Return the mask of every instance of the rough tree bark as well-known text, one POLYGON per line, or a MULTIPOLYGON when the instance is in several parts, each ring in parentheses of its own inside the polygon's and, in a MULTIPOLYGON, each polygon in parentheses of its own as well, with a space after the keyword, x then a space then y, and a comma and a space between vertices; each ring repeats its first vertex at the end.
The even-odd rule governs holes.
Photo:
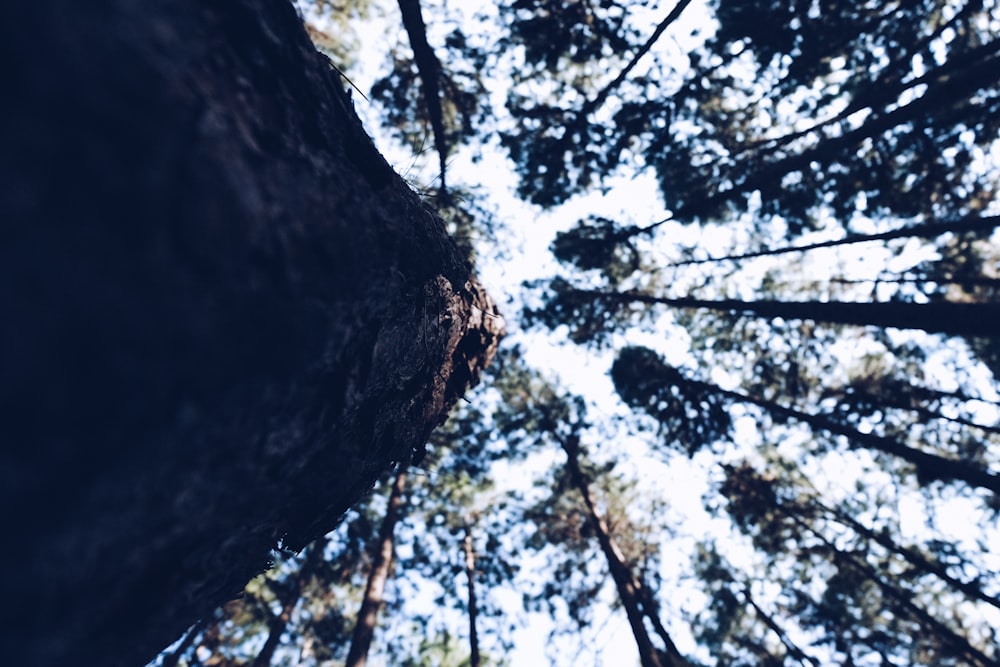
POLYGON ((272 547, 300 548, 333 527, 341 515, 393 462, 406 461, 490 359, 502 330, 494 305, 476 283, 440 221, 393 172, 366 135, 336 74, 314 50, 288 0, 103 0, 95 2, 45 1, 0 6, 0 75, 5 101, 0 107, 0 351, 0 497, 9 547, 2 550, 0 654, 9 665, 140 665, 265 568, 272 547))

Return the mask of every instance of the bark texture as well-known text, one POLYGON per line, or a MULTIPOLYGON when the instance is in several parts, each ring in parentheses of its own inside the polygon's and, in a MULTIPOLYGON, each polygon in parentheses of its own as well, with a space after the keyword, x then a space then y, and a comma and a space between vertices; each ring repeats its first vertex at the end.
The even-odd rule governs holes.
POLYGON ((368 139, 336 74, 314 50, 288 0, 103 0, 92 2, 48 0, 0 6, 0 76, 6 99, 0 110, 0 436, 5 460, 0 469, 0 498, 7 534, 18 546, 2 550, 0 655, 11 665, 141 665, 262 570, 276 544, 298 550, 333 527, 340 516, 393 462, 408 460, 492 356, 502 320, 436 217, 400 180, 368 139))

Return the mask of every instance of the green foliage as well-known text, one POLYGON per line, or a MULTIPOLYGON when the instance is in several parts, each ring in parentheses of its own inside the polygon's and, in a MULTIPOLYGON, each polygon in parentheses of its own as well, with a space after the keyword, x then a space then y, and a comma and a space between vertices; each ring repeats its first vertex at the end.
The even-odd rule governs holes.
POLYGON ((566 61, 578 65, 583 65, 628 49, 630 45, 625 20, 628 11, 627 4, 610 0, 591 2, 587 0, 515 0, 503 8, 509 15, 509 40, 511 44, 522 47, 529 67, 548 72, 560 70, 566 61))
POLYGON ((782 475, 762 473, 746 464, 726 467, 726 480, 720 488, 735 521, 765 553, 774 554, 794 570, 809 566, 829 571, 821 595, 799 586, 805 579, 800 575, 789 578, 795 603, 787 610, 794 613, 794 624, 822 628, 822 632, 806 631, 820 638, 814 645, 824 645, 847 660, 862 662, 874 655, 893 656, 909 664, 992 664, 984 650, 966 640, 947 613, 936 618, 930 611, 951 605, 946 589, 962 589, 971 598, 996 607, 1000 602, 982 589, 983 580, 958 580, 951 575, 940 556, 950 553, 953 564, 965 561, 954 544, 940 543, 919 548, 898 543, 898 526, 890 523, 875 531, 853 517, 849 508, 827 507, 802 478, 796 480, 794 471, 786 468, 782 475))
MULTIPOLYGON (((745 208, 752 195, 760 199, 759 216, 782 215, 794 234, 815 225, 821 208, 844 220, 864 210, 910 216, 979 210, 997 189, 996 174, 971 175, 977 153, 998 135, 998 43, 984 25, 990 12, 980 3, 967 3, 947 13, 940 2, 928 1, 891 9, 880 3, 736 2, 719 1, 715 13, 719 28, 702 49, 692 54, 690 65, 666 82, 637 76, 612 107, 613 122, 592 122, 582 105, 530 107, 515 97, 510 105, 520 127, 504 139, 522 177, 522 194, 545 206, 559 203, 613 169, 626 152, 639 156, 658 172, 667 206, 682 222, 725 216, 745 208), (650 95, 655 88, 674 90, 670 95, 650 95)), ((595 7, 599 25, 608 21, 611 13, 595 7)), ((550 67, 550 76, 558 82, 563 72, 550 67)), ((539 22, 549 15, 539 10, 539 22)))
POLYGON ((589 219, 580 220, 576 226, 565 232, 558 232, 551 246, 552 253, 559 261, 570 264, 583 271, 599 270, 611 284, 618 284, 638 270, 638 251, 628 238, 632 230, 622 229, 611 219, 592 215, 589 219))
MULTIPOLYGON (((415 656, 405 656, 400 662, 396 663, 401 667, 472 667, 468 648, 461 639, 446 633, 438 637, 424 636, 421 640, 415 656)), ((481 663, 482 667, 491 667, 498 664, 486 657, 481 663)), ((415 635, 420 635, 424 632, 424 627, 414 627, 411 632, 415 635)))
MULTIPOLYGON (((456 146, 476 135, 476 131, 485 121, 488 110, 484 103, 486 93, 481 76, 486 56, 479 50, 469 45, 461 31, 456 29, 445 40, 445 52, 455 51, 459 56, 447 59, 443 70, 439 73, 443 120, 445 125, 447 146, 456 146)), ((384 111, 383 122, 392 129, 418 153, 428 150, 433 143, 425 109, 426 105, 418 71, 411 52, 400 49, 394 53, 391 71, 377 80, 371 88, 371 99, 379 103, 384 111)))
POLYGON ((728 435, 731 422, 724 397, 700 385, 689 382, 680 372, 666 364, 660 355, 647 348, 628 347, 621 350, 612 368, 611 373, 616 389, 626 403, 632 407, 642 409, 656 419, 669 446, 677 448, 691 456, 701 449, 728 435))
POLYGON ((305 24, 311 38, 321 52, 327 55, 338 69, 345 71, 355 64, 356 55, 360 46, 360 40, 356 30, 357 24, 370 18, 374 4, 371 0, 295 0, 294 4, 305 19, 305 24))

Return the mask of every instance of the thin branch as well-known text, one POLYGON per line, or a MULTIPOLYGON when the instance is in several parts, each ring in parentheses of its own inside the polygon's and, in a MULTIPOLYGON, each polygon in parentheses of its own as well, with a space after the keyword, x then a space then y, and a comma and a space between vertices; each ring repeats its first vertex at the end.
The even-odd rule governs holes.
POLYGON ((794 657, 804 664, 807 663, 813 665, 813 667, 819 667, 819 662, 800 648, 789 639, 786 633, 774 619, 761 608, 753 598, 748 587, 743 585, 742 592, 745 599, 751 606, 755 612, 764 622, 778 637, 790 655, 794 657))
POLYGON ((622 84, 637 64, 650 50, 655 43, 669 26, 679 18, 685 8, 690 4, 691 0, 679 0, 667 16, 661 21, 648 39, 633 56, 628 63, 616 77, 608 84, 591 100, 585 103, 581 109, 580 116, 585 117, 600 107, 617 87, 622 84))

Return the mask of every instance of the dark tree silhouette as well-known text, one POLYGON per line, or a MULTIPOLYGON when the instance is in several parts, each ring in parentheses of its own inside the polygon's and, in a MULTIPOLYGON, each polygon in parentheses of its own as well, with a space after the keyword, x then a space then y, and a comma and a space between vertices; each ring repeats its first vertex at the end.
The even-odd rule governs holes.
POLYGON ((0 507, 23 548, 4 551, 3 615, 2 655, 13 664, 139 665, 242 587, 268 564, 274 547, 300 548, 327 531, 394 461, 407 461, 491 356, 501 327, 495 309, 437 218, 387 165, 364 132, 336 71, 315 51, 290 3, 277 0, 228 0, 208 6, 188 0, 88 3, 50 0, 0 9, 0 74, 7 100, 0 110, 0 302, 0 437, 6 457, 0 484, 0 507))
POLYGON ((463 526, 464 532, 462 543, 462 550, 464 559, 465 573, 467 580, 467 601, 469 632, 469 640, 470 656, 469 663, 470 667, 480 667, 481 663, 477 624, 478 606, 475 588, 476 570, 476 559, 470 522, 466 521, 463 526))
POLYGON ((435 148, 439 161, 440 191, 442 198, 447 197, 446 172, 446 165, 448 150, 441 100, 441 63, 427 40, 425 23, 422 14, 419 0, 398 0, 403 25, 406 30, 413 52, 414 59, 422 84, 422 94, 426 113, 432 128, 435 148))
MULTIPOLYGON (((988 232, 1000 225, 1000 216, 981 217, 976 216, 952 221, 935 221, 905 226, 885 232, 869 234, 849 234, 841 239, 777 248, 770 248, 757 251, 723 256, 673 262, 664 268, 671 268, 699 264, 718 262, 735 261, 794 253, 806 252, 811 250, 902 238, 933 238, 948 233, 958 233, 971 231, 988 232)), ((645 228, 637 228, 639 232, 649 230, 652 226, 645 228)))
POLYGON ((580 465, 580 448, 579 437, 574 433, 557 439, 566 455, 566 468, 571 482, 582 498, 588 519, 595 534, 629 623, 643 667, 686 667, 690 664, 680 653, 659 618, 659 611, 651 591, 631 570, 607 523, 599 512, 588 480, 580 465), (662 648, 655 645, 646 626, 647 621, 653 626, 662 643, 662 648))
POLYGON ((879 302, 844 302, 717 299, 702 299, 690 297, 665 297, 634 291, 621 292, 574 288, 561 281, 553 281, 554 295, 541 309, 527 311, 527 317, 553 326, 575 315, 577 321, 593 317, 593 313, 607 312, 632 304, 664 305, 677 308, 698 309, 752 316, 770 319, 781 318, 785 320, 810 320, 823 323, 924 330, 928 332, 971 337, 994 337, 996 330, 995 322, 1000 321, 1000 303, 943 302, 915 303, 899 301, 879 302))
MULTIPOLYGON (((781 421, 791 420, 807 424, 814 429, 845 437, 850 445, 865 447, 901 458, 914 466, 920 480, 959 481, 1000 494, 1000 476, 978 462, 944 456, 912 447, 904 442, 872 432, 863 432, 829 415, 809 413, 759 397, 721 388, 711 383, 690 378, 666 364, 658 354, 646 348, 628 347, 622 350, 612 369, 612 376, 619 393, 628 404, 647 410, 653 416, 664 421, 689 419, 689 415, 701 412, 708 401, 712 399, 757 406, 781 421), (670 402, 683 404, 679 409, 669 409, 670 402)), ((707 436, 699 441, 681 443, 690 451, 712 443, 707 436)), ((718 435, 723 429, 717 429, 711 433, 718 435)), ((723 423, 728 429, 728 420, 723 423)))
MULTIPOLYGON (((833 564, 874 585, 881 593, 887 605, 902 616, 910 617, 920 625, 922 631, 931 633, 940 648, 962 660, 961 664, 986 665, 995 664, 984 653, 969 643, 968 639, 960 635, 921 606, 912 592, 871 565, 857 549, 837 547, 811 520, 816 517, 810 504, 802 505, 779 496, 774 480, 758 474, 746 465, 739 467, 727 467, 727 481, 721 490, 730 497, 734 513, 744 526, 760 521, 763 512, 774 512, 798 540, 804 542, 808 540, 815 541, 819 546, 802 547, 830 558, 833 564), (757 503, 757 509, 750 508, 747 503, 757 503)), ((769 538, 778 531, 774 526, 763 530, 769 538)), ((847 622, 834 619, 834 624, 847 622)), ((869 531, 862 531, 862 537, 869 531)))

